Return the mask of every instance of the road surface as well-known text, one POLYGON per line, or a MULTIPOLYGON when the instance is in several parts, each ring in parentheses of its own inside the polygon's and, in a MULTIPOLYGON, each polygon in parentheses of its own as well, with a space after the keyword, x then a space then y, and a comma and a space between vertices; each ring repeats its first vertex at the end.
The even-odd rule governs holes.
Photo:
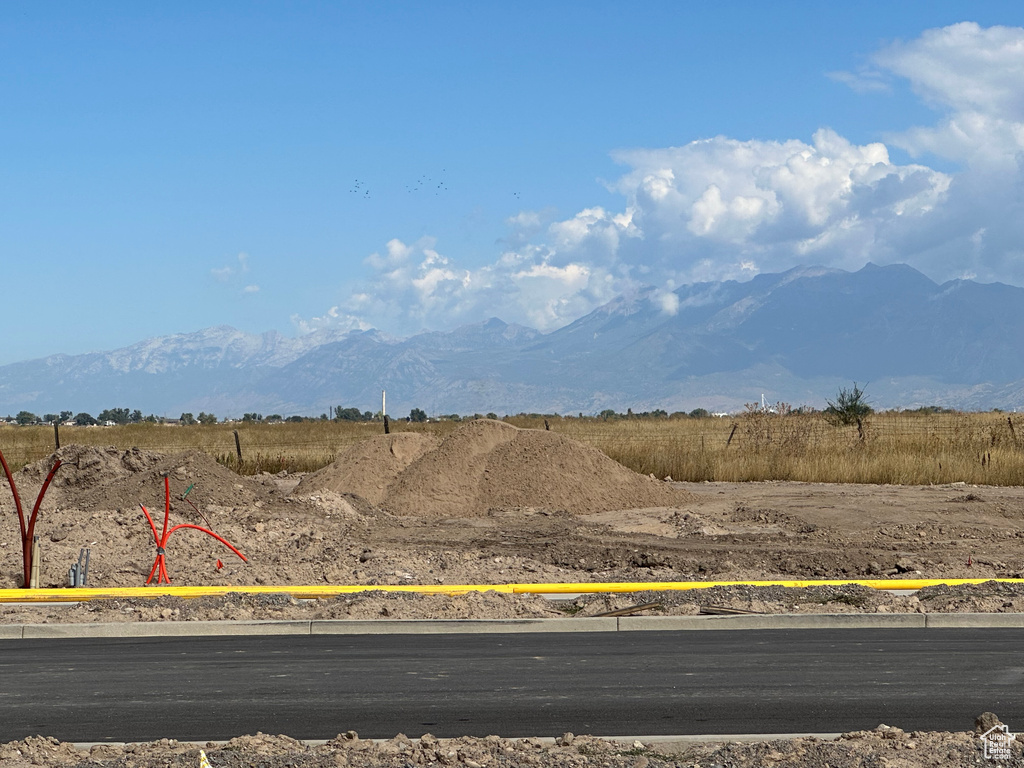
POLYGON ((648 735, 827 732, 872 728, 883 722, 910 730, 968 730, 982 710, 994 711, 1013 729, 1024 729, 1024 630, 1011 629, 692 631, 524 634, 295 636, 185 638, 0 640, 0 742, 41 734, 68 741, 220 740, 258 731, 308 739, 330 738, 351 729, 365 738, 388 738, 400 732, 413 736, 554 736, 567 731, 600 735, 648 735))

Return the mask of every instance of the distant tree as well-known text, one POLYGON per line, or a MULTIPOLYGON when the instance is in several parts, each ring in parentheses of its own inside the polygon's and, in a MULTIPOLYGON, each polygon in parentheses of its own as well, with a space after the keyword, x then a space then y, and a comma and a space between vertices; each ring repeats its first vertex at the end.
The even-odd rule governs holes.
POLYGON ((947 413, 954 413, 953 409, 940 406, 933 405, 929 406, 923 406, 908 412, 923 414, 921 415, 931 415, 947 413))
POLYGON ((109 421, 119 425, 126 424, 131 420, 131 412, 126 408, 115 408, 103 410, 97 417, 97 420, 102 423, 109 421))
POLYGON ((39 421, 39 417, 35 414, 24 410, 19 412, 15 418, 16 424, 23 425, 37 424, 39 421))
POLYGON ((853 425, 874 411, 866 400, 864 391, 854 381, 852 389, 840 388, 835 400, 826 400, 828 406, 825 410, 826 415, 838 424, 845 425, 853 425))
POLYGON ((612 409, 605 409, 600 412, 599 417, 604 420, 608 420, 617 418, 618 414, 612 409))
POLYGON ((130 423, 141 423, 144 417, 141 411, 137 409, 132 411, 129 419, 130 423))
POLYGON ((305 421, 305 417, 298 415, 293 415, 286 418, 285 421, 289 423, 301 423, 305 421))
POLYGON ((206 426, 213 425, 217 423, 217 418, 214 414, 210 413, 200 412, 197 418, 198 422, 202 425, 206 426))
POLYGON ((72 419, 74 415, 72 411, 65 410, 60 412, 59 417, 62 422, 67 421, 72 419))
POLYGON ((486 418, 493 420, 497 420, 498 418, 497 414, 493 412, 489 412, 486 414, 486 418))
POLYGON ((59 415, 50 413, 43 415, 43 421, 48 424, 53 424, 59 420, 59 415))
POLYGON ((74 416, 74 423, 78 426, 92 426, 97 424, 97 420, 89 414, 84 412, 82 412, 74 416))
POLYGON ((158 418, 154 414, 150 414, 144 417, 144 421, 147 423, 158 423, 158 418))
POLYGON ((180 419, 180 423, 184 425, 196 425, 196 420, 191 412, 181 413, 180 419))
POLYGON ((267 416, 265 420, 266 422, 271 423, 282 422, 282 417, 278 414, 272 414, 267 416))
POLYGON ((263 415, 258 413, 247 413, 243 414, 242 421, 245 422, 259 422, 263 420, 263 415))
POLYGON ((701 419, 710 417, 710 412, 703 408, 696 408, 688 413, 689 418, 701 419))
POLYGON ((352 407, 345 408, 341 406, 336 406, 334 409, 335 420, 344 421, 362 421, 366 420, 363 413, 356 408, 352 407))
POLYGON ((417 408, 413 408, 410 412, 409 419, 410 421, 419 423, 422 422, 426 422, 428 419, 427 414, 421 409, 417 408))

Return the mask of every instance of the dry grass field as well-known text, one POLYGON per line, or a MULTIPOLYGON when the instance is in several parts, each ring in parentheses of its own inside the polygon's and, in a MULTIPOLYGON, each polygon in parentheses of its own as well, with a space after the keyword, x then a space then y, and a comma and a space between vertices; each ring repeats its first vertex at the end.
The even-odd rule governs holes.
MULTIPOLYGON (((822 413, 778 415, 753 411, 733 418, 619 418, 615 419, 546 417, 549 428, 590 445, 637 472, 687 481, 742 481, 785 480, 838 483, 927 484, 958 482, 991 485, 1024 485, 1024 418, 1005 413, 876 413, 865 419, 862 428, 833 426, 822 413)), ((60 442, 126 448, 135 446, 167 453, 198 448, 240 473, 313 471, 331 462, 344 446, 382 431, 380 423, 309 421, 300 423, 244 423, 184 426, 141 424, 112 427, 60 427, 60 442), (237 459, 233 432, 237 430, 244 460, 237 459)), ((0 428, 0 447, 13 469, 49 455, 55 446, 52 426, 7 426, 0 428)), ((443 436, 458 425, 453 420, 416 424, 395 421, 391 430, 429 432, 443 436)), ((520 427, 545 429, 545 417, 509 417, 506 421, 520 427)))

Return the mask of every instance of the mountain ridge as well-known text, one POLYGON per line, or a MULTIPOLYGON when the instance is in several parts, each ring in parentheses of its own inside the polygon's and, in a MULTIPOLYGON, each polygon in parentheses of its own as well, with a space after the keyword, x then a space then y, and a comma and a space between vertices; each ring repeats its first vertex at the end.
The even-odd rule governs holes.
POLYGON ((735 410, 761 397, 817 406, 852 381, 867 382, 869 396, 877 407, 940 405, 967 409, 1016 408, 1024 391, 1024 360, 1018 339, 1024 338, 1024 288, 956 279, 939 285, 908 265, 869 265, 855 272, 811 266, 754 276, 751 280, 695 283, 667 291, 647 286, 613 300, 550 334, 493 318, 447 331, 430 331, 399 339, 376 330, 341 331, 326 329, 292 339, 274 330, 252 335, 224 325, 144 340, 113 351, 55 355, 0 366, 0 412, 93 412, 120 405, 168 416, 203 410, 227 417, 253 411, 316 416, 338 405, 374 409, 383 388, 395 415, 417 406, 431 413, 597 412, 604 409, 735 410))

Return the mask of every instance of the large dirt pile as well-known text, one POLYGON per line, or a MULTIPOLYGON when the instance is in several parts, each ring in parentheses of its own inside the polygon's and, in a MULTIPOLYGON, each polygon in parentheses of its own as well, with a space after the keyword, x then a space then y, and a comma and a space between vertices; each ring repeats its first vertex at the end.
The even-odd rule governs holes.
POLYGON ((669 485, 634 473, 594 449, 555 432, 521 429, 500 421, 481 419, 464 424, 441 442, 425 436, 407 434, 371 439, 350 449, 332 465, 306 478, 294 492, 302 496, 322 490, 357 493, 393 514, 445 518, 486 516, 491 510, 533 508, 583 514, 628 508, 674 506, 693 500, 690 495, 669 485))
POLYGON ((686 492, 629 470, 598 451, 555 432, 520 429, 499 421, 480 419, 458 428, 436 449, 416 460, 398 477, 388 492, 383 507, 394 514, 444 517, 483 516, 493 509, 530 508, 561 510, 576 514, 642 507, 673 506, 693 500, 686 492))
POLYGON ((309 475, 302 480, 293 492, 297 496, 306 496, 323 491, 332 491, 336 493, 353 493, 376 505, 383 504, 387 490, 407 467, 422 456, 438 447, 440 440, 432 435, 416 433, 398 433, 378 436, 362 441, 342 452, 331 465, 309 475))

